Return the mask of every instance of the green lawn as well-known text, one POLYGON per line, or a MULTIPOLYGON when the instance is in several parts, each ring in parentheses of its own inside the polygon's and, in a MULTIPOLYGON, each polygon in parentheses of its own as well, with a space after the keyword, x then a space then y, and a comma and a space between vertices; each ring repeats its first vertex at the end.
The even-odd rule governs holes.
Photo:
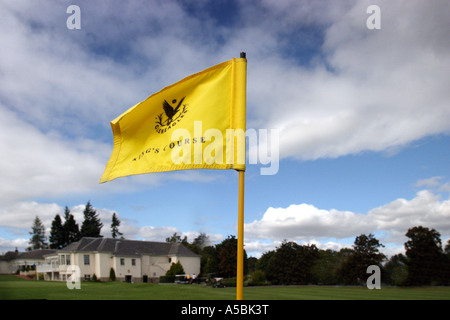
MULTIPOLYGON (((19 299, 102 300, 123 300, 127 299, 138 300, 142 299, 153 300, 234 300, 236 295, 235 288, 213 288, 201 285, 179 285, 163 284, 159 285, 147 284, 134 284, 118 282, 92 283, 82 281, 80 290, 69 290, 64 282, 58 282, 27 280, 23 280, 13 276, 0 276, 0 299, 19 299)), ((450 300, 450 287, 401 288, 391 287, 383 287, 379 290, 370 290, 364 287, 298 286, 269 286, 265 287, 244 287, 244 299, 251 300, 305 300, 309 299, 320 300, 367 300, 374 299, 393 300, 397 299, 406 300, 425 300, 429 299, 450 300)))

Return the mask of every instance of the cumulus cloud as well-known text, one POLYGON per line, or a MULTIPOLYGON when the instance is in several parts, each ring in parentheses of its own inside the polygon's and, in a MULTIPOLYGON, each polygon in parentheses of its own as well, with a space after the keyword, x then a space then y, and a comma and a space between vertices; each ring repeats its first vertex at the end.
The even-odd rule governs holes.
POLYGON ((269 238, 276 239, 285 239, 299 240, 310 239, 316 237, 324 237, 345 238, 362 231, 362 233, 372 230, 375 226, 372 222, 367 220, 363 214, 357 214, 349 211, 327 210, 319 209, 312 205, 308 204, 301 204, 297 205, 291 205, 286 208, 268 208, 261 220, 254 221, 246 225, 245 228, 248 237, 253 238, 265 239, 269 238))
POLYGON ((435 229, 445 237, 450 236, 450 200, 441 200, 441 196, 427 190, 420 190, 413 199, 397 199, 385 205, 375 208, 364 214, 345 211, 319 209, 312 205, 308 204, 291 205, 286 208, 268 208, 261 219, 245 224, 245 230, 249 248, 253 249, 270 247, 282 240, 321 243, 320 247, 327 247, 326 242, 332 247, 333 242, 326 239, 354 239, 357 235, 373 233, 380 234, 380 242, 394 244, 401 247, 406 239, 404 235, 409 228, 420 225, 435 229))

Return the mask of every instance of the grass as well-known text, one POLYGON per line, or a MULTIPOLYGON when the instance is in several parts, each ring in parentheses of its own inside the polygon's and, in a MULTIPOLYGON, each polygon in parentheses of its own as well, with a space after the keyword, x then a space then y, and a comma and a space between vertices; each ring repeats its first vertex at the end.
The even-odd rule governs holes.
MULTIPOLYGON (((0 299, 37 299, 60 300, 234 300, 236 295, 235 288, 213 288, 201 285, 179 285, 163 284, 159 285, 142 283, 134 284, 119 282, 106 282, 102 283, 82 282, 80 290, 69 290, 64 282, 24 280, 14 276, 4 276, 0 277, 0 299)), ((411 288, 383 287, 379 290, 370 290, 364 287, 301 286, 269 286, 265 287, 244 287, 244 299, 249 300, 450 300, 450 287, 425 287, 411 288)))

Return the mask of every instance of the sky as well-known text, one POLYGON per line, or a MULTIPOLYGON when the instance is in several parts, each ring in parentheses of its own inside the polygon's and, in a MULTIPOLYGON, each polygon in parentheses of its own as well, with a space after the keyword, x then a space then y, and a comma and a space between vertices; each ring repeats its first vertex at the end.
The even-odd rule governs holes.
POLYGON ((104 225, 102 234, 109 238, 112 213, 116 212, 121 221, 120 230, 127 239, 162 241, 176 232, 192 241, 200 232, 207 233, 212 245, 237 232, 238 172, 231 170, 192 170, 134 176, 98 184, 112 151, 113 141, 110 121, 150 95, 183 78, 246 52, 248 61, 247 88, 247 128, 258 132, 256 150, 268 150, 280 160, 271 175, 261 174, 270 165, 262 157, 247 166, 245 181, 245 248, 248 255, 258 257, 287 240, 333 250, 352 246, 356 236, 371 233, 384 244, 383 252, 389 255, 404 252, 405 234, 409 228, 420 225, 437 230, 444 245, 450 237, 450 45, 448 39, 450 2, 446 0, 352 1, 249 0, 145 1, 62 1, 0 0, 0 214, 0 253, 28 247, 33 219, 38 215, 49 234, 52 220, 67 206, 81 227, 84 205, 90 200, 104 225), (70 5, 80 7, 80 29, 68 28, 75 20, 70 5), (263 130, 278 133, 278 138, 264 140, 263 130), (367 10, 375 4, 380 11, 367 10))

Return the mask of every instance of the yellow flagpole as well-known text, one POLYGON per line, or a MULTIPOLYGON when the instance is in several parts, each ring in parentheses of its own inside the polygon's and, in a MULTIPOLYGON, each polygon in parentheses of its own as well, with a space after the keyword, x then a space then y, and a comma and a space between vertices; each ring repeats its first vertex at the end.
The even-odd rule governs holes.
MULTIPOLYGON (((237 267, 236 290, 236 300, 243 300, 244 260, 244 185, 245 171, 241 170, 243 171, 239 171, 239 186, 238 209, 238 224, 237 259, 237 267)), ((241 51, 240 58, 246 59, 246 53, 241 51)))
POLYGON ((237 272, 236 295, 236 300, 243 300, 243 291, 244 257, 244 183, 245 171, 239 171, 239 188, 238 211, 238 233, 237 256, 237 272))

